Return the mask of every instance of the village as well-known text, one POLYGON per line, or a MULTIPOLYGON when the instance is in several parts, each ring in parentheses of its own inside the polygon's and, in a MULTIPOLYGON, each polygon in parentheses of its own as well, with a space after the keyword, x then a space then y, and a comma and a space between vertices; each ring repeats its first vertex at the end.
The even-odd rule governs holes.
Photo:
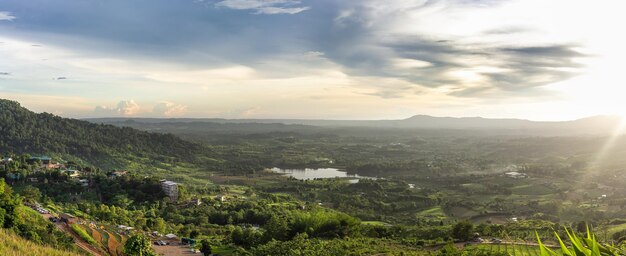
MULTIPOLYGON (((154 250, 160 255, 184 255, 201 253, 197 248, 198 240, 187 237, 181 237, 174 233, 167 233, 163 234, 158 231, 151 231, 139 230, 124 223, 116 223, 104 222, 85 218, 51 205, 47 207, 40 202, 27 200, 24 204, 40 214, 45 219, 53 223, 56 228, 71 235, 78 247, 94 255, 123 255, 123 243, 132 235, 138 233, 144 233, 151 239, 154 250), (84 236, 83 232, 87 233, 89 237, 84 236)), ((6 180, 11 184, 38 184, 51 182, 45 176, 53 173, 62 175, 66 177, 65 182, 76 184, 86 189, 96 181, 93 177, 93 168, 82 168, 74 163, 69 162, 63 163, 56 161, 47 156, 32 156, 21 160, 33 167, 31 171, 24 171, 24 168, 16 168, 20 171, 10 171, 6 173, 6 180)), ((168 202, 174 203, 179 207, 197 206, 202 204, 203 200, 198 197, 192 197, 183 201, 180 197, 179 188, 182 184, 166 179, 159 179, 160 189, 167 198, 168 202)), ((246 197, 225 193, 221 193, 210 197, 210 201, 217 206, 231 200, 242 200, 246 197)), ((112 181, 132 174, 127 170, 114 170, 107 173, 107 178, 112 181)), ((5 157, 0 160, 0 167, 7 167, 17 162, 11 157, 5 157)), ((80 197, 78 193, 72 196, 80 197)))

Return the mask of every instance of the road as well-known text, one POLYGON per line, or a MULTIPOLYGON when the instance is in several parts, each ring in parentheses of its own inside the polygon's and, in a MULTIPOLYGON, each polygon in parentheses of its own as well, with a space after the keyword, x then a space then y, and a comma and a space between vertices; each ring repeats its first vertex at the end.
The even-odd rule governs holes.
MULTIPOLYGON (((81 239, 77 234, 75 234, 67 224, 63 222, 56 222, 55 225, 58 229, 68 234, 73 238, 76 245, 85 251, 91 254, 91 255, 100 256, 104 256, 101 252, 86 242, 81 239)), ((47 221, 52 215, 50 214, 42 214, 42 215, 47 221)))

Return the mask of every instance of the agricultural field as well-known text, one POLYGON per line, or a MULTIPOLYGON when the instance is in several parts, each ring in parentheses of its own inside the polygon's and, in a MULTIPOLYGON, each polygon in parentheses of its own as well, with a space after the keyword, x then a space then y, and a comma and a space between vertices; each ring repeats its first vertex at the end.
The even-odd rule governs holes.
POLYGON ((477 250, 482 250, 490 252, 499 253, 505 253, 509 255, 516 256, 533 256, 540 255, 540 250, 539 246, 533 245, 519 245, 503 243, 501 244, 484 244, 467 246, 465 249, 468 251, 477 250))

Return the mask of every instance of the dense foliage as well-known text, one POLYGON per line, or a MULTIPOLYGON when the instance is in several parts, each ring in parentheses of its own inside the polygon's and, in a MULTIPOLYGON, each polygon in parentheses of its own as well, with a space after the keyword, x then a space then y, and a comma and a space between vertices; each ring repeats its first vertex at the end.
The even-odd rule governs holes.
MULTIPOLYGON (((0 174, 15 190, 18 196, 5 184, 0 202, 0 224, 31 241, 69 248, 61 236, 43 229, 52 227, 45 222, 25 223, 26 216, 38 214, 22 206, 22 202, 39 203, 56 211, 70 213, 85 221, 76 228, 85 227, 83 240, 89 241, 89 231, 95 231, 83 223, 94 222, 96 227, 133 226, 132 232, 113 228, 117 235, 137 234, 126 244, 130 254, 144 255, 152 243, 140 234, 176 234, 179 238, 196 239, 195 249, 225 255, 518 255, 537 255, 536 234, 551 248, 559 243, 552 230, 565 237, 564 227, 575 227, 575 232, 583 233, 585 220, 602 231, 603 241, 621 241, 626 235, 626 191, 623 180, 624 153, 626 143, 617 138, 613 153, 609 152, 601 165, 592 165, 595 149, 602 146, 597 137, 520 138, 515 136, 491 136, 459 131, 372 130, 357 128, 319 128, 307 126, 265 125, 207 125, 217 130, 201 130, 192 121, 187 128, 165 126, 192 143, 174 137, 65 119, 46 114, 34 114, 11 102, 1 102, 3 108, 0 117, 11 125, 1 124, 0 144, 12 152, 2 152, 13 160, 1 163, 0 174), (266 169, 274 166, 298 168, 313 167, 332 167, 375 178, 358 180, 354 177, 302 180, 284 177, 266 169), (70 177, 64 168, 46 167, 40 162, 30 160, 30 154, 49 154, 64 165, 80 172, 79 177, 70 177), (177 201, 167 197, 161 188, 160 179, 179 181, 177 201), (127 168, 128 174, 119 176, 112 173, 117 166, 127 168), (513 171, 524 173, 523 177, 512 177, 504 173, 513 171)), ((156 130, 163 125, 151 124, 148 128, 156 130)))
POLYGON ((148 159, 152 162, 175 162, 180 161, 193 162, 205 149, 197 144, 182 140, 172 135, 143 132, 128 128, 120 128, 110 125, 102 125, 71 119, 62 118, 48 113, 36 114, 22 107, 16 102, 0 99, 0 148, 4 151, 11 151, 15 153, 45 154, 77 157, 96 166, 105 167, 125 167, 128 160, 148 159))
POLYGON ((74 249, 72 238, 66 234, 58 230, 50 223, 45 220, 36 212, 26 207, 22 204, 22 200, 20 196, 14 194, 11 187, 5 183, 4 179, 0 177, 0 224, 2 228, 9 229, 21 236, 37 244, 44 244, 52 246, 56 248, 70 249, 74 249))
POLYGON ((124 253, 129 256, 149 256, 156 255, 151 247, 151 242, 146 236, 142 235, 134 235, 128 239, 124 246, 124 253))

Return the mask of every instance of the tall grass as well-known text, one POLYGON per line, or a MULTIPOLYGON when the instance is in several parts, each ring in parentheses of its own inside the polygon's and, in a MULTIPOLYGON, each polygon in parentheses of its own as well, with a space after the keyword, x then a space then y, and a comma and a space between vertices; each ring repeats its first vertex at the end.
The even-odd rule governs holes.
POLYGON ((582 237, 567 229, 565 230, 567 235, 568 241, 571 245, 567 246, 560 236, 555 231, 555 235, 559 243, 562 251, 558 253, 545 246, 541 241, 538 234, 536 233, 540 249, 540 256, 555 256, 559 255, 568 256, 611 256, 624 255, 624 251, 612 245, 602 244, 596 239, 595 235, 590 232, 587 226, 587 233, 586 237, 582 237))
POLYGON ((7 256, 20 256, 24 255, 35 256, 77 256, 80 254, 77 253, 59 250, 49 247, 40 245, 24 239, 13 233, 4 229, 0 229, 0 255, 7 256))

